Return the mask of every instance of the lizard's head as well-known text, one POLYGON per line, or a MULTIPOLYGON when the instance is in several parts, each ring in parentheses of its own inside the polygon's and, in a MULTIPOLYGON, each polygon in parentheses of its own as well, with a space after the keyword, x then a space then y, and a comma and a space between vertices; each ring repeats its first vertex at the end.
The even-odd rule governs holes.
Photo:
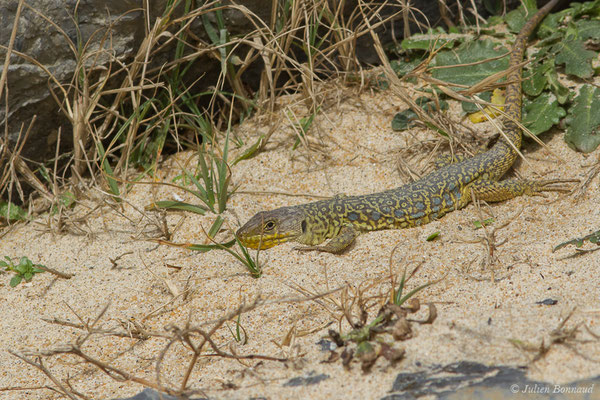
POLYGON ((244 225, 237 231, 236 235, 244 246, 254 249, 267 249, 285 242, 297 239, 306 231, 306 223, 304 213, 294 207, 283 207, 270 211, 266 211, 260 212, 255 215, 244 225))

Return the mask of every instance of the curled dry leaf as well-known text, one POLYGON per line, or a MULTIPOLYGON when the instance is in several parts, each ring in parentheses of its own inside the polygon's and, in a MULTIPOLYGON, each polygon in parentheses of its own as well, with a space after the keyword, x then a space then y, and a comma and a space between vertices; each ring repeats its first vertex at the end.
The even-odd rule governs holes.
POLYGON ((398 319, 395 323, 392 329, 392 335, 395 340, 406 340, 412 338, 412 329, 407 319, 403 317, 398 319))
POLYGON ((381 355, 387 360, 391 363, 394 364, 404 358, 405 352, 405 348, 396 348, 384 342, 380 343, 381 349, 381 355))

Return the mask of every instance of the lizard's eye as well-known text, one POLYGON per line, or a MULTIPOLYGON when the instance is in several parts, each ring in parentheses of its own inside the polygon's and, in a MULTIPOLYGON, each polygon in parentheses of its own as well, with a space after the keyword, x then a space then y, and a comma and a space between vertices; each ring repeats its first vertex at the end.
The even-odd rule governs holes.
POLYGON ((264 226, 264 229, 268 231, 273 230, 275 227, 275 222, 273 221, 267 221, 264 226))

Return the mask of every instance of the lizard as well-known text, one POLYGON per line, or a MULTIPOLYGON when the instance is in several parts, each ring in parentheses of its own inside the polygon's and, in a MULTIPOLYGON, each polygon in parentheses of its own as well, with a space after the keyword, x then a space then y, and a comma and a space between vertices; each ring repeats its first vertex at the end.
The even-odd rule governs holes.
POLYGON ((520 30, 510 51, 505 98, 503 127, 505 134, 488 150, 469 158, 442 161, 445 165, 431 172, 420 179, 397 188, 366 195, 348 196, 338 195, 332 198, 293 206, 288 206, 257 213, 235 233, 244 246, 254 249, 266 249, 292 240, 308 246, 295 248, 301 250, 314 250, 335 253, 341 252, 351 245, 360 233, 376 230, 409 228, 423 225, 452 211, 465 207, 475 195, 477 199, 492 202, 503 201, 522 195, 534 195, 546 191, 564 191, 552 185, 561 180, 521 180, 514 178, 500 180, 515 161, 522 143, 522 134, 519 124, 521 120, 522 94, 521 82, 523 57, 529 37, 539 23, 560 0, 552 0, 534 14, 520 30))

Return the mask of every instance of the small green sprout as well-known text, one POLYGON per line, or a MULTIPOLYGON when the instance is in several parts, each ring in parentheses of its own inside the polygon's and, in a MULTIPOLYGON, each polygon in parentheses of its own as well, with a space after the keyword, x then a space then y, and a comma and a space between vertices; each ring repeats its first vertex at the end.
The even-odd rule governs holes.
POLYGON ((482 221, 477 220, 473 221, 473 225, 475 226, 475 229, 480 229, 484 226, 487 226, 491 224, 495 221, 494 218, 489 218, 482 221))
POLYGON ((426 241, 433 241, 439 237, 441 232, 439 231, 437 231, 427 236, 426 241))
POLYGON ((27 282, 31 281, 35 274, 45 272, 45 266, 39 264, 35 264, 25 256, 21 257, 18 264, 14 264, 10 257, 5 256, 5 261, 0 261, 0 267, 5 269, 6 272, 14 272, 15 276, 10 280, 10 286, 15 287, 20 284, 23 279, 27 282))

